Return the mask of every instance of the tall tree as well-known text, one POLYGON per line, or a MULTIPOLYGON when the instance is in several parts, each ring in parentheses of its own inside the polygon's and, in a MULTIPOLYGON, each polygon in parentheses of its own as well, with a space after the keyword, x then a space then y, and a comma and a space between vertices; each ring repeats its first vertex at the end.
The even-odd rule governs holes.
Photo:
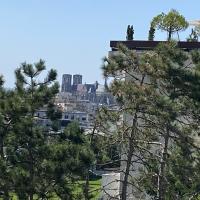
POLYGON ((168 35, 168 40, 171 40, 173 34, 176 33, 178 34, 179 31, 183 31, 184 30, 188 27, 188 23, 183 16, 179 14, 179 12, 173 9, 168 13, 167 14, 163 13, 162 13, 153 18, 152 22, 150 23, 154 26, 153 27, 157 28, 157 29, 162 31, 166 31, 168 35))
POLYGON ((36 112, 43 107, 48 107, 52 101, 54 96, 58 91, 58 83, 55 82, 57 74, 55 70, 50 70, 47 76, 43 82, 38 81, 38 76, 44 71, 46 67, 44 61, 41 60, 33 65, 24 63, 16 70, 16 92, 20 98, 21 102, 20 106, 25 112, 19 116, 20 120, 14 124, 13 129, 13 141, 12 146, 9 150, 9 154, 12 155, 10 159, 13 166, 13 173, 15 177, 15 191, 20 199, 28 199, 32 200, 34 195, 35 194, 39 193, 38 189, 39 189, 40 178, 44 172, 43 167, 46 155, 47 155, 45 151, 48 150, 47 136, 43 127, 37 125, 37 119, 36 112))
POLYGON ((161 159, 159 160, 160 164, 158 168, 158 198, 163 200, 167 198, 169 181, 167 177, 167 172, 170 167, 169 161, 172 147, 180 146, 183 143, 188 150, 191 146, 195 146, 194 135, 198 130, 196 127, 198 123, 196 117, 192 114, 197 108, 198 103, 197 100, 199 96, 199 92, 194 88, 198 87, 200 79, 198 67, 200 61, 198 56, 193 56, 194 52, 187 53, 182 50, 177 48, 176 43, 171 42, 171 43, 159 45, 155 52, 159 56, 152 59, 153 63, 157 63, 161 62, 155 77, 151 77, 156 83, 157 81, 156 87, 159 92, 159 98, 155 99, 156 105, 155 103, 156 113, 153 115, 156 116, 156 123, 158 134, 160 131, 160 140, 162 143, 162 148, 161 159), (195 101, 193 95, 194 95, 196 100, 195 101))
POLYGON ((0 77, 0 175, 1 173, 0 180, 0 190, 4 199, 10 199, 10 191, 11 191, 13 187, 12 166, 10 162, 10 157, 9 150, 12 146, 12 134, 14 124, 18 122, 19 120, 19 116, 24 113, 24 110, 20 108, 21 101, 20 97, 13 91, 9 90, 6 90, 3 86, 4 80, 3 82, 3 77, 0 77))
MULTIPOLYGON (((83 130, 80 129, 77 123, 71 123, 64 131, 61 135, 58 136, 58 141, 51 150, 51 154, 54 154, 53 159, 55 163, 53 170, 55 173, 55 179, 54 190, 57 195, 62 199, 76 199, 79 198, 75 195, 73 195, 74 188, 74 183, 81 179, 85 179, 88 175, 88 170, 94 161, 94 156, 93 152, 90 147, 87 136, 84 135, 83 130)), ((84 195, 84 189, 82 193, 86 200, 90 200, 90 195, 84 195)))
POLYGON ((94 159, 93 153, 87 140, 87 138, 77 124, 71 123, 64 132, 58 132, 59 125, 58 120, 61 116, 61 113, 54 103, 54 98, 58 91, 59 86, 56 80, 56 71, 52 69, 48 73, 47 77, 41 83, 39 75, 46 69, 45 64, 42 59, 38 63, 32 64, 23 63, 15 72, 16 78, 16 87, 13 91, 3 89, 3 78, 0 76, 0 174, 0 186, 1 196, 6 200, 10 200, 10 195, 14 193, 21 200, 30 199, 49 199, 55 194, 62 199, 77 199, 77 196, 72 192, 75 190, 74 183, 81 179, 85 178, 85 176, 94 159), (51 120, 51 126, 46 127, 38 121, 47 119, 51 120), (46 116, 41 117, 37 114, 41 109, 46 110, 46 116))
POLYGON ((156 136, 154 136, 153 128, 148 121, 147 111, 152 107, 155 100, 156 94, 153 85, 148 83, 148 76, 153 72, 151 66, 146 62, 151 58, 150 54, 141 55, 140 59, 138 59, 137 53, 121 45, 120 44, 118 54, 114 55, 107 59, 105 59, 105 64, 103 68, 105 76, 113 77, 114 79, 111 85, 110 90, 117 100, 119 107, 118 111, 115 112, 107 110, 104 115, 106 117, 105 124, 115 127, 111 136, 115 138, 114 140, 120 144, 121 148, 121 171, 122 177, 121 182, 122 186, 121 195, 121 199, 125 200, 129 198, 133 195, 137 196, 138 189, 138 185, 136 181, 138 174, 138 168, 142 166, 144 159, 142 152, 147 153, 150 144, 155 142, 156 136))
POLYGON ((138 57, 135 52, 120 45, 118 53, 105 60, 106 64, 103 68, 105 75, 114 78, 110 90, 117 99, 119 106, 119 111, 117 116, 105 120, 111 122, 118 121, 112 126, 116 126, 118 140, 121 145, 122 171, 122 188, 121 195, 123 200, 127 199, 131 188, 132 194, 139 198, 137 195, 148 190, 143 189, 140 184, 143 180, 148 180, 148 176, 139 176, 141 168, 145 175, 154 168, 154 182, 156 178, 156 193, 152 194, 160 200, 167 199, 168 183, 167 173, 170 167, 170 160, 171 148, 179 146, 181 142, 186 146, 191 145, 196 146, 192 135, 197 132, 198 118, 198 114, 193 114, 197 109, 198 103, 194 103, 199 101, 199 83, 200 79, 199 72, 199 57, 197 52, 185 52, 178 48, 175 42, 170 42, 165 44, 161 44, 153 51, 145 52, 138 57), (123 115, 123 120, 119 117, 123 115), (156 161, 152 162, 153 158, 156 161))
POLYGON ((9 198, 9 191, 10 187, 8 186, 9 180, 9 175, 8 169, 6 163, 5 147, 6 139, 8 132, 6 130, 9 125, 9 118, 7 121, 6 118, 9 117, 5 115, 7 107, 5 104, 6 104, 6 100, 5 100, 7 95, 5 90, 3 87, 3 82, 4 84, 3 78, 4 77, 0 76, 0 175, 1 173, 0 182, 0 190, 4 198, 4 199, 8 200, 9 198))
POLYGON ((128 25, 127 30, 126 39, 129 40, 133 40, 134 31, 133 26, 128 25))
POLYGON ((148 39, 149 41, 153 41, 155 36, 155 27, 154 29, 153 25, 151 25, 149 31, 148 39))

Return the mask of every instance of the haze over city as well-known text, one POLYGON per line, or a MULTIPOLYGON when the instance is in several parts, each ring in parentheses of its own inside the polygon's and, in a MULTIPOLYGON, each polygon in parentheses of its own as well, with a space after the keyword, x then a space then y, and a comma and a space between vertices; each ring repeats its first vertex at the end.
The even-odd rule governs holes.
MULTIPOLYGON (((103 83, 101 68, 102 63, 102 59, 110 49, 109 44, 109 40, 124 40, 126 36, 126 29, 128 24, 133 25, 135 30, 134 39, 147 39, 148 35, 149 24, 152 18, 157 14, 163 12, 167 12, 172 8, 177 9, 180 13, 184 15, 187 20, 194 20, 199 18, 198 11, 200 3, 196 1, 189 2, 185 0, 170 0, 163 2, 159 0, 149 1, 144 0, 136 1, 129 0, 123 1, 106 0, 96 1, 89 0, 83 1, 79 0, 69 1, 62 0, 56 1, 42 0, 29 0, 31 1, 22 0, 20 1, 2 1, 0 4, 0 17, 1 35, 0 39, 1 43, 0 51, 1 55, 0 64, 0 74, 3 74, 6 81, 5 86, 10 88, 14 87, 14 70, 23 62, 32 63, 37 62, 40 58, 45 60, 47 69, 54 68, 58 71, 58 81, 61 83, 62 74, 68 73, 73 74, 83 74, 83 82, 92 83, 96 81, 103 83)), ((166 40, 166 34, 158 31, 156 35, 156 40, 166 40)), ((180 33, 180 37, 184 40, 189 30, 184 33, 180 33)))

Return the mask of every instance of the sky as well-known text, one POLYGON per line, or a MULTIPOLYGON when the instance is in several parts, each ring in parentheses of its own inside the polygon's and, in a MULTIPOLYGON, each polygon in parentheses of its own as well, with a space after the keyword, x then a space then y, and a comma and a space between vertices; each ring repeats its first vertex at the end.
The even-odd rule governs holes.
MULTIPOLYGON (((0 72, 6 81, 5 86, 9 88, 13 88, 15 82, 14 71, 22 62, 35 63, 41 59, 45 60, 48 72, 52 67, 58 71, 58 81, 61 82, 62 74, 83 74, 83 83, 93 83, 97 80, 99 83, 104 83, 101 69, 103 57, 107 56, 110 49, 109 44, 110 40, 125 40, 127 25, 133 25, 135 31, 134 40, 140 40, 147 39, 150 22, 154 16, 163 12, 167 13, 171 9, 176 9, 188 20, 200 19, 199 9, 200 7, 200 0, 132 0, 91 0, 1 0, 0 4, 0 72)), ((155 40, 166 40, 166 33, 162 32, 156 32, 155 40)), ((180 33, 180 38, 184 41, 189 32, 189 30, 184 33, 180 33)))

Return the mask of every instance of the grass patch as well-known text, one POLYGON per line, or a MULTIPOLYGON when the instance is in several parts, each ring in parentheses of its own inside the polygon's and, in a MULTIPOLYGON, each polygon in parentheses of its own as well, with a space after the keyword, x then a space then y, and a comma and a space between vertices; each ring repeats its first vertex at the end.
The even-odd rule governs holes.
MULTIPOLYGON (((89 193, 91 196, 91 200, 95 200, 98 199, 99 195, 100 197, 101 187, 101 179, 96 179, 98 180, 93 180, 89 181, 89 193)), ((80 195, 78 194, 82 193, 82 188, 84 187, 85 181, 78 181, 75 187, 74 195, 75 194, 76 195, 80 195)))
MULTIPOLYGON (((89 181, 89 193, 91 196, 91 200, 96 200, 100 197, 101 187, 101 179, 96 179, 98 180, 93 180, 89 181)), ((81 200, 82 198, 83 200, 83 192, 82 194, 84 183, 85 185, 85 181, 81 180, 77 182, 74 187, 74 191, 73 194, 78 197, 77 198, 81 200)), ((59 198, 55 195, 49 200, 60 200, 60 198, 59 198)), ((15 200, 19 200, 14 193, 13 195, 12 193, 12 198, 10 199, 15 200)), ((0 200, 4 200, 1 198, 0 196, 0 200)))

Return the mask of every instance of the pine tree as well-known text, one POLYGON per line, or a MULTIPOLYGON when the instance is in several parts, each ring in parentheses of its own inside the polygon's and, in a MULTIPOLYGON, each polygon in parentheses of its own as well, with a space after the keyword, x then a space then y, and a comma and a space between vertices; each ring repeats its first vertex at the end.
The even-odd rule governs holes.
POLYGON ((113 77, 113 83, 109 89, 117 99, 119 107, 119 111, 114 113, 107 110, 105 113, 106 122, 116 128, 115 140, 121 145, 121 163, 122 167, 121 172, 123 176, 121 181, 122 185, 121 198, 124 200, 128 198, 128 188, 131 188, 133 196, 137 197, 143 193, 143 198, 145 198, 145 192, 161 200, 167 199, 169 179, 168 178, 168 172, 170 168, 171 147, 178 147, 181 143, 187 146, 196 146, 194 139, 194 135, 197 131, 198 123, 198 117, 199 85, 200 78, 199 73, 199 57, 198 52, 185 52, 177 47, 176 42, 169 42, 165 44, 161 44, 153 51, 148 51, 138 56, 134 51, 130 50, 123 46, 119 46, 118 54, 112 56, 105 60, 105 65, 103 68, 105 76, 113 77), (140 183, 148 181, 150 173, 152 182, 146 187, 140 183), (187 66, 187 61, 192 59, 192 61, 187 66), (119 117, 123 115, 123 120, 119 117), (150 187, 154 185, 154 190, 150 187))
POLYGON ((13 187, 12 182, 13 184, 12 169, 12 164, 10 163, 10 159, 12 156, 9 152, 10 148, 12 148, 13 132, 13 125, 19 121, 19 116, 24 113, 24 110, 19 107, 21 100, 19 97, 14 91, 10 90, 6 90, 3 86, 4 80, 3 82, 3 77, 0 77, 0 175, 1 173, 0 180, 0 189, 1 193, 0 196, 1 196, 6 200, 10 199, 10 191, 11 193, 13 187))
POLYGON ((162 31, 166 31, 168 35, 167 39, 170 40, 171 40, 173 34, 176 33, 178 34, 178 32, 184 30, 188 27, 188 23, 183 16, 179 14, 179 12, 173 9, 171 10, 167 14, 163 13, 162 13, 153 18, 152 22, 150 23, 154 26, 153 27, 157 28, 157 29, 162 31))
POLYGON ((149 41, 153 41, 155 36, 155 29, 151 24, 149 31, 148 39, 149 41))
POLYGON ((20 199, 28 199, 32 200, 34 195, 40 193, 40 189, 48 191, 47 187, 41 188, 40 186, 43 182, 41 178, 43 177, 43 173, 45 173, 45 169, 43 167, 47 154, 49 146, 47 141, 46 130, 42 127, 37 124, 37 119, 36 112, 40 109, 46 106, 47 107, 53 100, 53 98, 58 91, 58 86, 57 82, 53 83, 56 79, 56 70, 50 70, 46 78, 43 82, 38 81, 38 76, 46 69, 44 61, 41 60, 33 65, 24 63, 15 71, 16 77, 16 92, 21 101, 19 106, 23 112, 19 116, 19 121, 13 125, 12 145, 9 150, 10 160, 13 167, 13 171, 14 187, 16 193, 20 199))
MULTIPOLYGON (((146 154, 148 154, 148 150, 151 143, 159 144, 156 140, 157 136, 154 135, 155 131, 153 125, 149 123, 149 119, 148 112, 154 105, 156 94, 154 86, 148 83, 148 77, 153 71, 151 66, 147 62, 154 55, 148 54, 143 55, 138 59, 137 54, 133 51, 128 49, 120 44, 117 56, 113 55, 109 59, 105 59, 105 64, 103 68, 105 76, 113 77, 114 79, 112 84, 110 90, 117 100, 119 107, 119 111, 113 112, 114 111, 105 110, 104 117, 105 117, 104 126, 106 125, 116 127, 111 135, 118 144, 120 144, 121 154, 121 171, 122 177, 121 182, 122 186, 121 195, 121 199, 125 200, 129 198, 133 195, 137 198, 139 191, 137 180, 137 171, 144 163, 146 154), (131 186, 132 194, 129 191, 131 186)), ((106 127, 107 131, 110 129, 106 127)), ((113 128, 110 128, 111 131, 113 128)))
POLYGON ((158 199, 167 199, 167 194, 169 194, 168 188, 169 184, 169 180, 167 176, 170 167, 170 155, 172 154, 171 149, 173 147, 178 147, 183 144, 188 149, 192 146, 196 147, 197 144, 195 144, 194 135, 197 131, 196 127, 198 123, 195 116, 192 114, 196 109, 197 102, 192 95, 199 96, 199 92, 195 91, 193 87, 198 87, 200 79, 199 75, 198 70, 199 57, 195 56, 196 60, 195 62, 192 55, 195 53, 191 52, 187 53, 182 50, 177 48, 176 43, 171 42, 167 44, 163 44, 159 45, 155 51, 160 58, 153 57, 154 63, 159 63, 159 59, 162 64, 157 73, 155 77, 152 76, 153 82, 157 82, 156 87, 160 94, 158 99, 156 101, 155 108, 157 108, 155 115, 157 117, 156 121, 157 126, 160 133, 160 140, 163 144, 161 156, 160 162, 160 166, 158 165, 157 169, 159 169, 158 176, 158 199), (192 58, 192 62, 187 65, 187 61, 192 58))
POLYGON ((58 91, 59 86, 56 80, 56 71, 51 69, 43 82, 39 81, 40 75, 46 68, 44 61, 40 60, 38 63, 32 64, 23 63, 15 72, 16 78, 16 88, 13 90, 5 90, 3 87, 3 78, 0 76, 0 155, 0 186, 1 196, 6 200, 10 199, 10 195, 15 194, 20 200, 35 199, 49 199, 55 194, 62 199, 78 199, 73 192, 75 189, 74 184, 79 180, 84 178, 94 159, 93 152, 91 149, 86 137, 83 132, 76 123, 70 124, 64 131, 58 132, 59 126, 59 119, 62 114, 54 103, 54 98, 58 91), (50 120, 51 126, 46 127, 38 121, 46 119, 50 120), (46 109, 46 117, 41 118, 37 113, 41 109, 46 109))
MULTIPOLYGON (((74 185, 77 181, 86 177, 88 170, 94 161, 94 155, 87 140, 87 138, 79 127, 77 123, 71 123, 64 131, 61 135, 58 136, 58 141, 51 150, 51 154, 53 154, 54 166, 53 170, 56 176, 55 177, 54 192, 62 199, 77 199, 76 195, 73 195, 74 185)), ((84 190, 81 192, 84 193, 84 190)), ((89 200, 89 195, 88 198, 89 200)))

